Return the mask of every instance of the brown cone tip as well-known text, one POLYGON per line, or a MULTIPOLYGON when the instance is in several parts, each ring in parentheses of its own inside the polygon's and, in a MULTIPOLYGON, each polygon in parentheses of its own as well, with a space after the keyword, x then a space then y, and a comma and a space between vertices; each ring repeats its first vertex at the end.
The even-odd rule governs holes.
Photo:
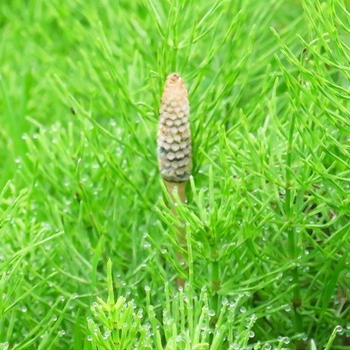
POLYGON ((189 122, 189 104, 187 91, 183 80, 176 72, 168 75, 162 97, 162 101, 160 109, 160 116, 158 132, 158 150, 157 148, 159 168, 162 176, 166 181, 177 182, 186 182, 191 174, 192 162, 192 157, 191 138, 189 122))

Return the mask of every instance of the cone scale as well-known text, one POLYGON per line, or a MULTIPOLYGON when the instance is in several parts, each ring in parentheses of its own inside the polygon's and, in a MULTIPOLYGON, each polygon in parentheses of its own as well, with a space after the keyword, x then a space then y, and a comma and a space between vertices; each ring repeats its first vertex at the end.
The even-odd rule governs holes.
POLYGON ((187 90, 181 77, 176 73, 172 73, 167 78, 164 90, 162 97, 162 101, 160 109, 160 116, 158 132, 158 162, 161 175, 168 185, 168 183, 175 183, 179 184, 184 183, 188 180, 191 174, 192 162, 192 155, 191 136, 189 122, 189 106, 187 90))

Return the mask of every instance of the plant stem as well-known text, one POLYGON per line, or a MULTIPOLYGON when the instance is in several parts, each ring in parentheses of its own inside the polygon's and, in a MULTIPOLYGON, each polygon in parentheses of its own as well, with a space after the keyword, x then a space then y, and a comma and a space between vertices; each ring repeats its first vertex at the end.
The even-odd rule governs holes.
MULTIPOLYGON (((286 164, 286 169, 285 176, 286 180, 285 187, 286 194, 285 201, 285 214, 287 218, 288 222, 288 242, 289 254, 294 261, 297 257, 297 247, 296 238, 294 227, 291 227, 292 218, 291 199, 291 181, 292 171, 291 167, 292 163, 292 157, 293 137, 295 125, 295 113, 293 112, 289 131, 288 140, 288 144, 286 164)), ((293 296, 292 303, 294 311, 295 324, 296 332, 302 332, 303 328, 302 323, 302 319, 298 309, 302 304, 299 281, 299 276, 298 267, 296 266, 292 271, 292 275, 295 286, 293 290, 293 296)))
MULTIPOLYGON (((186 182, 177 183, 164 180, 172 202, 168 204, 174 216, 179 216, 175 208, 176 206, 176 194, 182 202, 186 203, 186 195, 185 190, 186 186, 186 182)), ((178 241, 180 246, 182 247, 186 245, 186 235, 184 231, 181 227, 177 226, 176 229, 178 232, 178 241)), ((184 258, 179 249, 176 254, 181 266, 183 264, 184 258)), ((184 285, 184 281, 181 277, 177 279, 177 283, 180 287, 184 285)))

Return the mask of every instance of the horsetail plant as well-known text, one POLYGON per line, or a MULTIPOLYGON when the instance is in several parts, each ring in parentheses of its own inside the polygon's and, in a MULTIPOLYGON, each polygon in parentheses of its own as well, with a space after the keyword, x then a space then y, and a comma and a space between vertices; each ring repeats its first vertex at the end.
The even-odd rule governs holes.
MULTIPOLYGON (((178 196, 182 202, 186 202, 185 186, 191 174, 192 164, 192 152, 191 137, 189 121, 189 109, 188 94, 182 78, 176 72, 168 75, 162 97, 160 112, 160 118, 158 132, 158 148, 157 150, 160 173, 164 180, 171 199, 174 203, 170 204, 173 214, 178 215, 174 207, 176 204, 176 196, 178 196)), ((181 228, 177 228, 180 244, 183 244, 185 240, 184 234, 181 228)), ((178 260, 183 261, 182 256, 178 253, 178 260)), ((183 281, 178 279, 178 284, 182 285, 183 281)))
POLYGON ((160 172, 164 180, 168 190, 172 195, 175 190, 183 202, 185 201, 185 185, 191 174, 192 162, 192 155, 191 138, 189 122, 189 104, 187 91, 182 78, 176 73, 171 73, 167 78, 160 108, 160 118, 158 132, 158 160, 160 172))
POLYGON ((349 0, 328 0, 167 1, 157 0, 113 1, 76 0, 27 1, 23 12, 23 1, 0 1, 1 44, 0 109, 0 157, 2 164, 0 179, 0 350, 55 349, 80 350, 142 349, 295 350, 347 350, 350 343, 350 224, 349 219, 350 193, 350 139, 349 0), (180 73, 189 89, 191 138, 189 133, 186 91, 174 75, 167 84, 161 111, 159 144, 160 176, 155 161, 155 127, 160 116, 154 114, 154 98, 160 101, 169 67, 180 73), (113 261, 115 297, 108 299, 106 276, 106 256, 113 261), (180 277, 188 283, 182 290, 174 282, 180 277), (159 198, 160 184, 166 201, 159 198), (188 139, 179 139, 188 129, 188 139), (176 158, 186 148, 189 154, 176 158), (159 87, 158 71, 164 79, 159 87), (192 138, 192 178, 190 142, 192 138))

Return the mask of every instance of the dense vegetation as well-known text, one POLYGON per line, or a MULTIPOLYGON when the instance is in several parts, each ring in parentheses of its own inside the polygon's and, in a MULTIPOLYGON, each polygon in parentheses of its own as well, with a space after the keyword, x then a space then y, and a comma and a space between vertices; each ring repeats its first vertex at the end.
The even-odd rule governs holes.
POLYGON ((34 1, 0 1, 1 56, 0 105, 0 349, 102 349, 178 349, 348 349, 350 341, 349 298, 350 189, 349 170, 349 64, 350 26, 349 3, 344 0, 226 0, 208 1, 114 0, 34 1), (187 187, 187 204, 178 203, 176 217, 167 205, 167 193, 157 170, 156 135, 160 98, 166 74, 175 71, 181 73, 189 90, 194 154, 193 176, 187 187), (181 247, 175 237, 181 224, 186 235, 186 247, 181 247), (186 281, 184 289, 178 287, 176 281, 179 277, 186 281), (185 261, 179 264, 178 254, 184 255, 185 261))

